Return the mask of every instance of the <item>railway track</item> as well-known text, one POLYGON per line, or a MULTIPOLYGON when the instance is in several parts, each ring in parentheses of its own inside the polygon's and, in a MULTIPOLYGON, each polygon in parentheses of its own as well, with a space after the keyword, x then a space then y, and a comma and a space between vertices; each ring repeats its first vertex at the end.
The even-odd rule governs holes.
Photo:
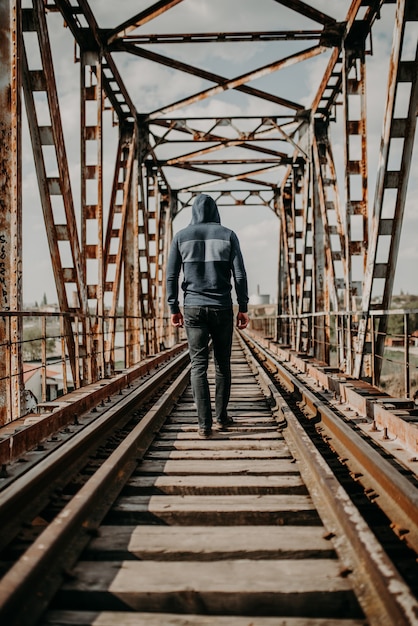
MULTIPOLYGON (((347 459, 329 449, 312 410, 312 403, 321 404, 308 389, 303 403, 300 383, 287 371, 280 376, 266 351, 258 350, 265 367, 254 361, 242 339, 235 338, 233 350, 233 382, 229 412, 235 423, 226 431, 216 431, 209 440, 199 439, 187 365, 181 356, 172 364, 176 375, 160 373, 160 389, 156 401, 139 386, 86 425, 89 446, 81 429, 22 475, 7 480, 0 495, 0 521, 3 530, 0 590, 0 624, 11 625, 68 626, 72 625, 253 626, 398 625, 418 623, 416 553, 394 529, 393 520, 369 497, 347 459), (114 415, 105 432, 98 435, 98 420, 106 421, 106 412, 114 415), (37 504, 31 518, 29 502, 37 504)), ((385 468, 385 480, 404 490, 407 475, 385 468)), ((403 500, 399 514, 413 537, 415 533, 413 515, 407 519, 403 500)), ((404 496, 413 508, 417 490, 412 480, 404 496)), ((332 448, 338 448, 334 431, 332 448)), ((158 387, 155 379, 147 387, 158 387)))

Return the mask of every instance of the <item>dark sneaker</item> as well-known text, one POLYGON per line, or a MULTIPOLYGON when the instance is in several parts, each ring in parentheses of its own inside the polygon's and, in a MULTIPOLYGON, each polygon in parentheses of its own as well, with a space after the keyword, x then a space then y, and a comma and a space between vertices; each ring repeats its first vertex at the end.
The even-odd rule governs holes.
POLYGON ((204 438, 210 438, 212 434, 212 430, 210 429, 203 429, 199 428, 198 431, 198 433, 199 437, 204 438))
POLYGON ((214 427, 218 430, 227 430, 229 426, 234 425, 234 420, 230 417, 228 417, 224 420, 220 421, 216 421, 214 427))

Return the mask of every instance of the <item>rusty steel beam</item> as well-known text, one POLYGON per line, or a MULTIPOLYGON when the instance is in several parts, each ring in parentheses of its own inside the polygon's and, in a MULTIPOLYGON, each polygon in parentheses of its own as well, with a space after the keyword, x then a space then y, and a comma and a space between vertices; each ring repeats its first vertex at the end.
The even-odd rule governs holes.
MULTIPOLYGON (((151 120, 162 115, 218 94, 230 89, 237 89, 246 83, 270 74, 274 72, 291 66, 295 64, 323 53, 327 49, 322 46, 315 46, 300 52, 296 53, 268 64, 249 72, 235 78, 223 81, 218 86, 207 89, 188 97, 154 111, 149 114, 149 119, 151 120)), ((299 110, 303 109, 300 105, 299 110)))
POLYGON ((301 211, 303 219, 303 223, 300 234, 301 249, 299 253, 300 255, 300 267, 299 278, 300 286, 299 299, 297 305, 297 310, 299 317, 299 321, 296 338, 296 349, 309 353, 311 342, 311 330, 308 319, 303 316, 308 313, 312 313, 312 291, 313 287, 312 282, 314 250, 312 241, 313 221, 312 191, 313 187, 313 167, 310 159, 306 161, 301 198, 301 211))
POLYGON ((140 34, 123 37, 122 40, 136 45, 157 44, 202 43, 224 43, 247 42, 292 41, 299 41, 320 39, 322 35, 323 31, 319 30, 302 30, 298 31, 292 30, 290 31, 267 31, 249 32, 193 33, 185 34, 181 33, 169 34, 140 34))
MULTIPOLYGON (((0 193, 0 311, 22 311, 22 190, 21 171, 22 163, 21 140, 21 77, 19 59, 19 52, 21 33, 21 9, 19 0, 6 0, 0 3, 0 193)), ((21 394, 23 390, 22 343, 22 327, 20 318, 14 316, 9 320, 0 317, 0 425, 21 417, 21 394)))
POLYGON ((230 140, 205 148, 181 155, 173 159, 168 159, 167 165, 172 165, 184 162, 192 162, 194 157, 217 152, 226 148, 227 147, 233 147, 238 146, 261 153, 270 155, 284 161, 287 157, 287 154, 274 151, 263 146, 255 145, 251 145, 239 140, 230 140))
POLYGON ((88 382, 105 376, 104 353, 104 247, 103 234, 104 230, 103 215, 103 139, 102 135, 103 113, 103 97, 101 55, 96 51, 82 51, 80 69, 81 153, 81 243, 83 258, 83 276, 87 291, 88 307, 96 312, 92 330, 93 354, 91 361, 91 368, 87 368, 85 372, 88 382), (87 155, 87 141, 94 147, 94 154, 87 155), (95 120, 88 115, 90 106, 95 108, 95 120))
MULTIPOLYGON (((193 166, 198 165, 205 165, 209 166, 214 165, 232 165, 255 164, 273 164, 277 165, 279 159, 275 158, 261 158, 231 159, 224 158, 216 159, 208 159, 204 160, 194 159, 188 164, 193 166)), ((176 166, 177 159, 170 159, 168 160, 160 160, 156 162, 160 167, 171 166, 176 166)), ((288 164, 290 157, 280 158, 280 162, 288 164)), ((178 166, 182 168, 182 162, 180 161, 178 166)))
POLYGON ((292 167, 288 166, 282 183, 278 206, 281 225, 281 247, 283 251, 281 258, 282 264, 278 270, 283 273, 283 279, 282 302, 283 312, 289 313, 290 316, 297 314, 294 309, 295 299, 293 292, 293 288, 295 284, 294 266, 295 262, 294 229, 294 210, 292 180, 292 167))
MULTIPOLYGON (((144 49, 129 43, 117 42, 109 50, 124 51, 171 68, 180 71, 214 82, 220 85, 222 85, 228 82, 226 78, 190 65, 144 49)), ((303 111, 304 107, 300 104, 278 96, 248 86, 243 84, 237 84, 233 89, 286 107, 296 111, 303 111)), ((162 111, 154 111, 151 115, 149 119, 153 119, 162 115, 162 111)))
MULTIPOLYGON (((350 38, 346 40, 343 50, 343 82, 342 86, 343 100, 343 110, 345 129, 344 161, 345 165, 345 223, 346 227, 345 238, 344 270, 346 277, 344 309, 355 311, 359 308, 363 289, 363 284, 366 268, 369 235, 368 216, 368 166, 367 141, 366 73, 365 52, 364 41, 353 42, 350 38), (357 217, 361 219, 361 236, 353 237, 354 221, 357 217), (361 261, 357 266, 357 272, 361 271, 361 275, 353 276, 353 270, 356 258, 361 261), (354 138, 360 138, 360 148, 350 140, 354 138), (354 184, 360 178, 360 184, 354 184), (360 100, 360 106, 356 105, 360 100)), ((342 331, 343 338, 340 343, 343 347, 345 362, 345 370, 348 374, 352 374, 355 356, 354 351, 352 330, 350 320, 345 320, 345 327, 342 331)))
POLYGON ((311 6, 301 0, 274 0, 284 6, 306 17, 324 25, 334 24, 336 21, 335 19, 318 10, 311 6))
MULTIPOLYGON (((133 172, 137 138, 136 126, 128 128, 126 127, 121 129, 111 195, 104 247, 104 299, 108 314, 105 344, 105 367, 107 375, 113 374, 115 365, 115 344, 117 325, 116 315, 117 316, 123 264, 123 247, 125 243, 125 236, 128 211, 132 195, 133 172), (106 303, 106 294, 110 294, 110 303, 106 303)), ((132 242, 134 246, 135 251, 135 242, 132 242)))
MULTIPOLYGON (((313 188, 312 192, 313 214, 312 232, 313 238, 312 297, 312 312, 315 313, 330 310, 330 298, 328 280, 329 269, 327 266, 327 251, 324 245, 325 238, 324 223, 321 206, 323 199, 319 182, 317 177, 318 169, 317 164, 313 173, 313 188)), ((329 351, 329 327, 327 327, 325 317, 321 317, 313 318, 314 330, 312 337, 313 342, 313 353, 316 359, 324 363, 328 363, 329 351)))
MULTIPOLYGON (((201 174, 205 174, 211 176, 217 175, 217 178, 198 184, 194 183, 182 189, 191 189, 196 190, 204 186, 209 186, 227 181, 236 180, 240 180, 250 184, 265 186, 271 188, 275 183, 250 178, 251 175, 257 175, 275 170, 281 165, 280 163, 273 166, 252 171, 250 171, 238 174, 230 174, 210 169, 198 167, 194 166, 193 162, 177 164, 175 167, 188 170, 189 171, 201 174)), ((207 163, 209 166, 210 162, 207 163)))
POLYGON ((126 35, 127 33, 132 31, 155 18, 161 15, 181 2, 183 0, 160 0, 146 9, 121 24, 108 33, 108 44, 121 35, 126 35))
POLYGON ((265 207, 270 209, 278 216, 278 211, 276 205, 279 192, 276 188, 264 189, 233 189, 229 188, 228 190, 212 190, 202 189, 197 192, 189 190, 179 191, 175 192, 177 203, 177 207, 173 208, 172 212, 173 218, 186 208, 191 208, 195 197, 199 193, 210 193, 219 207, 242 206, 246 206, 265 207))
MULTIPOLYGON (((329 206, 327 200, 326 188, 328 179, 327 172, 326 144, 328 140, 327 135, 323 136, 322 132, 317 134, 314 139, 312 148, 313 152, 314 176, 316 184, 316 191, 315 196, 317 200, 316 206, 321 217, 322 223, 321 231, 324 260, 323 265, 324 269, 323 282, 321 282, 325 298, 325 310, 330 311, 330 304, 336 312, 338 309, 338 297, 337 293, 333 247, 331 243, 331 230, 328 212, 329 206)), ((317 289, 319 293, 319 282, 317 289)))
POLYGON ((88 4, 82 0, 73 0, 79 2, 78 6, 68 0, 54 0, 56 5, 59 9, 72 33, 74 38, 81 50, 87 49, 90 50, 94 49, 100 50, 103 56, 102 60, 103 68, 107 70, 102 77, 103 85, 107 97, 117 115, 118 119, 133 122, 136 116, 136 109, 130 97, 112 57, 101 41, 99 32, 99 28, 92 12, 88 4), (82 24, 78 16, 83 15, 90 26, 86 29, 82 24))
MULTIPOLYGON (((42 0, 34 0, 32 9, 25 9, 23 13, 23 32, 34 32, 41 61, 41 69, 29 71, 24 39, 22 47, 23 83, 27 115, 33 150, 43 213, 59 305, 61 311, 68 311, 73 308, 84 318, 87 311, 87 296, 82 274, 82 265, 68 164, 64 141, 59 102, 44 9, 42 0), (40 126, 38 122, 35 103, 35 93, 43 92, 49 111, 50 126, 40 126), (53 146, 58 174, 48 175, 43 150, 44 146, 53 146), (60 197, 65 215, 56 223, 52 203, 54 197, 60 197), (59 243, 66 241, 71 254, 71 266, 65 267, 59 243), (69 292, 71 288, 70 298, 76 297, 76 302, 69 302, 69 292)), ((77 377, 76 371, 77 367, 73 331, 70 318, 66 316, 63 321, 70 364, 74 382, 77 377)))
MULTIPOLYGON (((405 204, 416 128, 416 121, 418 106, 418 81, 417 77, 418 55, 418 41, 415 34, 415 56, 411 62, 403 52, 411 44, 404 39, 407 22, 416 24, 418 20, 417 4, 412 0, 398 0, 389 70, 386 107, 380 149, 378 174, 376 183, 370 240, 364 284, 362 307, 363 313, 359 323, 354 372, 354 377, 360 377, 366 350, 366 336, 368 324, 368 313, 372 305, 374 309, 388 310, 391 300, 405 204), (397 117, 396 107, 398 88, 401 83, 409 85, 409 97, 407 113, 402 117, 397 117), (402 143, 399 165, 390 166, 390 152, 396 141, 402 143), (389 235, 390 245, 386 258, 379 258, 378 249, 389 235), (391 189, 395 191, 395 200, 383 211, 385 192, 391 189), (378 285, 379 280, 384 284, 378 285)), ((387 314, 380 316, 377 332, 375 351, 374 374, 377 385, 380 378, 387 326, 387 314)))
MULTIPOLYGON (((334 47, 326 69, 316 94, 312 102, 311 108, 312 114, 330 115, 330 111, 341 91, 342 81, 342 74, 341 51, 345 41, 353 27, 355 28, 356 21, 359 11, 363 5, 363 0, 353 0, 344 21, 339 43, 334 47), (326 91, 330 91, 329 95, 325 95, 326 91), (337 81, 335 76, 339 76, 337 81)), ((381 6, 384 4, 385 0, 375 0, 367 11, 363 21, 364 27, 364 34, 368 33, 373 22, 380 13, 381 6)))
MULTIPOLYGON (((242 146, 252 150, 253 146, 247 145, 243 142, 253 142, 280 141, 296 146, 292 137, 306 121, 302 115, 289 119, 289 116, 283 116, 287 122, 278 125, 276 117, 269 117, 253 117, 241 118, 237 117, 219 118, 214 119, 210 128, 206 129, 197 128, 196 123, 207 120, 209 118, 197 118, 162 119, 153 120, 150 124, 150 131, 157 145, 168 143, 213 142, 231 142, 235 138, 218 135, 213 132, 216 128, 227 128, 233 131, 242 146), (250 121, 254 121, 255 125, 250 129, 240 129, 240 121, 250 121), (155 126, 165 128, 166 132, 162 135, 157 135, 153 128, 155 126), (191 136, 183 139, 172 138, 171 135, 183 134, 191 136), (291 134, 285 132, 282 127, 293 126, 291 134)), ((277 155, 285 156, 284 152, 277 155)))
POLYGON ((125 339, 124 350, 125 367, 129 368, 141 360, 141 337, 140 314, 140 288, 138 239, 139 235, 138 186, 138 153, 135 151, 132 167, 131 182, 126 210, 126 224, 124 236, 124 244, 122 249, 123 257, 123 273, 124 323, 124 335, 125 339))

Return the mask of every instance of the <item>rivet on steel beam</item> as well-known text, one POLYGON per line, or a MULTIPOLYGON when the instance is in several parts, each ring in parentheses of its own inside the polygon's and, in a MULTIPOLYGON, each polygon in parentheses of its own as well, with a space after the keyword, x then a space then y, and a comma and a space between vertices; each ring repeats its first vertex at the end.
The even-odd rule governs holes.
POLYGON ((108 396, 107 401, 107 403, 111 403, 111 398, 112 397, 108 396))
POLYGON ((2 464, 0 472, 0 478, 7 478, 9 475, 7 470, 7 466, 6 464, 2 464))
POLYGON ((334 538, 335 537, 335 533, 334 533, 331 531, 323 535, 323 538, 328 541, 334 538))
POLYGON ((400 537, 409 534, 410 530, 405 528, 400 527, 394 522, 390 524, 390 528, 400 537))
POLYGON ((376 422, 374 419, 372 425, 370 429, 373 432, 377 432, 378 430, 376 423, 376 422))
POLYGON ((74 414, 73 419, 73 424, 75 425, 79 425, 79 422, 77 414, 74 414))
POLYGON ((353 571, 353 570, 347 567, 343 569, 342 569, 339 574, 342 578, 345 578, 350 575, 353 571))
POLYGON ((383 439, 385 440, 389 440, 388 431, 387 427, 384 427, 384 432, 383 439))

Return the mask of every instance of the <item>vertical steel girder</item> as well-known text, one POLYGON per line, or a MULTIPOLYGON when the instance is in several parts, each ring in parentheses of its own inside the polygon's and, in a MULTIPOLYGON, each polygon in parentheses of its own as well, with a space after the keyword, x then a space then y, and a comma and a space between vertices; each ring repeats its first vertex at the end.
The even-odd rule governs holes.
POLYGON ((99 51, 81 51, 80 67, 81 75, 80 91, 81 95, 81 240, 83 258, 83 273, 87 291, 88 305, 96 315, 91 331, 93 346, 93 354, 90 362, 91 366, 85 373, 88 382, 105 377, 104 350, 104 272, 103 211, 103 141, 102 134, 104 94, 102 88, 102 59, 99 51))
MULTIPOLYGON (((21 123, 20 74, 19 53, 21 33, 21 12, 19 0, 5 0, 0 3, 0 177, 0 310, 5 311, 22 310, 22 260, 21 256, 22 248, 21 162, 21 123)), ((21 347, 21 323, 18 317, 7 318, 3 316, 0 320, 0 425, 20 417, 21 395, 23 388, 23 375, 21 347)))
MULTIPOLYGON (((362 307, 363 314, 359 323, 354 372, 355 377, 361 377, 363 362, 367 349, 366 338, 368 327, 368 312, 370 308, 385 311, 389 308, 392 294, 410 167, 416 127, 416 119, 418 107, 418 79, 417 75, 418 53, 418 44, 415 36, 415 57, 408 61, 405 52, 405 31, 407 24, 418 21, 418 12, 415 0, 398 0, 396 15, 388 84, 386 108, 381 141, 377 181, 374 201, 371 233, 364 284, 362 307), (397 97, 400 92, 401 84, 409 89, 409 101, 406 115, 398 117, 396 111, 397 97), (396 147, 401 155, 397 164, 390 160, 391 152, 396 153, 396 147), (383 243, 390 238, 387 254, 382 255, 383 243)), ((375 347, 375 358, 374 369, 375 381, 379 383, 387 324, 387 315, 383 312, 379 319, 375 347)))
POLYGON ((141 272, 143 289, 142 296, 144 303, 144 322, 146 319, 147 354, 159 351, 159 339, 157 335, 158 316, 162 314, 164 305, 161 301, 162 293, 162 266, 160 274, 160 265, 162 261, 162 242, 160 238, 165 221, 161 213, 162 200, 158 182, 158 175, 156 169, 145 167, 145 177, 146 203, 144 207, 143 220, 143 228, 139 230, 143 237, 142 259, 147 261, 146 265, 141 272))
POLYGON ((329 355, 329 327, 324 316, 315 316, 315 314, 330 310, 329 291, 329 255, 327 258, 327 249, 324 243, 326 234, 324 227, 323 210, 323 201, 322 190, 319 184, 320 176, 317 176, 318 168, 318 164, 314 164, 313 187, 312 195, 313 211, 313 224, 312 228, 313 240, 313 259, 312 296, 313 318, 312 322, 313 352, 314 356, 321 362, 327 363, 329 355))
MULTIPOLYGON (((335 312, 339 310, 347 309, 345 305, 349 298, 350 285, 348 275, 348 265, 346 256, 347 244, 347 232, 341 210, 334 159, 328 134, 328 124, 318 124, 316 130, 316 135, 313 148, 313 158, 315 171, 314 178, 318 187, 318 196, 323 224, 324 242, 326 253, 327 282, 328 288, 327 301, 329 306, 335 312)), ((349 361, 350 347, 345 344, 346 338, 342 328, 336 323, 335 332, 337 341, 338 359, 339 364, 345 369, 349 361)), ((336 322, 338 318, 334 317, 332 321, 336 322)))
MULTIPOLYGON (((318 207, 322 221, 322 245, 324 249, 324 280, 321 282, 323 290, 325 308, 319 309, 325 311, 330 311, 332 306, 334 310, 338 310, 338 301, 333 250, 331 239, 333 232, 328 214, 328 208, 335 209, 332 203, 328 204, 327 197, 327 187, 336 183, 327 176, 328 156, 328 141, 327 128, 321 125, 321 129, 320 133, 316 132, 313 142, 312 148, 313 152, 314 178, 316 189, 315 197, 318 201, 318 207)), ((316 236, 318 239, 318 234, 316 231, 316 236)))
POLYGON ((343 69, 343 93, 345 136, 345 212, 346 240, 345 259, 347 266, 348 278, 346 286, 346 297, 344 303, 346 310, 356 310, 360 301, 367 255, 368 237, 368 206, 367 193, 368 181, 367 146, 366 89, 366 73, 364 43, 363 41, 350 48, 347 41, 343 51, 344 58, 343 69), (354 277, 353 272, 353 260, 359 256, 362 275, 354 277), (360 232, 354 236, 353 231, 355 224, 356 217, 359 217, 357 228, 360 232), (355 105, 358 99, 359 106, 355 105))
POLYGON ((288 167, 281 189, 279 204, 279 215, 281 223, 281 239, 283 251, 282 260, 282 264, 279 268, 279 272, 283 276, 282 283, 283 287, 282 292, 282 312, 288 314, 295 315, 296 311, 294 310, 295 296, 294 290, 296 285, 295 266, 294 229, 294 225, 292 187, 292 172, 291 167, 288 167))
POLYGON ((130 367, 141 360, 141 337, 140 304, 141 287, 140 274, 140 263, 138 246, 139 238, 139 206, 138 191, 139 177, 138 154, 136 149, 132 165, 131 183, 127 199, 126 216, 126 222, 123 251, 123 265, 124 307, 125 363, 126 367, 130 367))
POLYGON ((312 165, 310 161, 305 164, 306 170, 305 175, 302 180, 301 191, 301 207, 299 210, 299 219, 303 221, 300 230, 300 250, 298 254, 300 269, 300 274, 298 302, 298 328, 296 340, 296 349, 299 351, 309 352, 310 348, 310 336, 309 319, 304 316, 312 312, 312 290, 313 256, 312 225, 312 165))
POLYGON ((115 358, 115 342, 119 296, 121 281, 121 275, 123 267, 123 249, 126 244, 125 239, 127 217, 132 197, 132 190, 134 162, 137 138, 136 126, 130 126, 121 128, 117 153, 114 177, 111 194, 104 250, 104 299, 108 294, 110 302, 106 305, 106 309, 109 313, 107 323, 105 353, 105 367, 108 374, 113 373, 115 358))
MULTIPOLYGON (((27 115, 42 206, 60 310, 65 311, 73 310, 81 314, 82 321, 86 312, 86 294, 82 272, 82 265, 68 164, 64 142, 62 124, 49 39, 42 0, 33 0, 33 8, 23 9, 23 43, 22 48, 23 86, 27 115), (29 32, 37 34, 36 42, 42 66, 35 69, 29 68, 24 36, 29 32), (35 94, 42 95, 48 108, 50 124, 41 126, 38 121, 35 103, 35 94), (54 162, 53 167, 59 174, 49 174, 44 155, 44 148, 54 147, 54 162), (62 257, 70 250, 71 265, 66 267, 62 257)), ((74 381, 76 378, 76 365, 73 329, 70 318, 66 316, 63 320, 68 353, 74 381)))

